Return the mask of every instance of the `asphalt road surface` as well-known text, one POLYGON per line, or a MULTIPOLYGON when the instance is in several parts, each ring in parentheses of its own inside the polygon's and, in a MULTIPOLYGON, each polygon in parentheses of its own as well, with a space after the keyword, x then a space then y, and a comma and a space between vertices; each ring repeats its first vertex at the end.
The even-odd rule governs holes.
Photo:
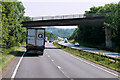
POLYGON ((113 72, 109 69, 107 69, 101 66, 91 62, 83 59, 79 57, 73 55, 69 53, 55 47, 54 47, 52 43, 46 43, 46 48, 44 52, 44 55, 42 56, 29 56, 25 55, 22 60, 18 69, 15 75, 15 78, 116 78, 118 77, 114 74, 118 74, 116 73, 113 71, 113 72))

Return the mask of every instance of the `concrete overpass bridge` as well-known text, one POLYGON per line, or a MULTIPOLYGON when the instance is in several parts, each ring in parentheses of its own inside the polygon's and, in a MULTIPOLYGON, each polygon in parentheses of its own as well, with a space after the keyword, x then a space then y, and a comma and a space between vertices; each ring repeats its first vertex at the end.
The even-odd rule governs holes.
MULTIPOLYGON (((45 26, 43 27, 47 26, 45 27, 52 26, 77 26, 81 25, 94 26, 92 27, 97 26, 102 26, 100 27, 104 26, 105 19, 105 15, 107 14, 92 14, 86 15, 82 14, 79 14, 75 15, 68 15, 56 16, 52 16, 38 17, 33 17, 32 16, 31 21, 25 21, 21 23, 23 24, 22 27, 36 27, 45 26)), ((112 47, 111 36, 111 29, 109 28, 105 28, 106 40, 106 47, 110 48, 112 47)))
POLYGON ((27 21, 23 22, 22 21, 23 27, 33 27, 48 26, 68 26, 83 25, 90 25, 95 26, 96 25, 103 26, 103 25, 105 21, 105 16, 104 18, 105 14, 99 15, 92 14, 90 15, 78 14, 76 15, 68 15, 56 16, 52 16, 38 17, 33 17, 32 16, 31 21, 27 21))

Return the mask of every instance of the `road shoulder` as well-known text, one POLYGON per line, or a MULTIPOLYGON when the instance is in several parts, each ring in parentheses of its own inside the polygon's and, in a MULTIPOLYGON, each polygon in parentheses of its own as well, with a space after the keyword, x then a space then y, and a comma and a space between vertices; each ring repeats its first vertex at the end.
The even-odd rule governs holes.
POLYGON ((8 64, 2 72, 2 78, 11 78, 12 75, 16 66, 19 61, 21 57, 24 52, 18 52, 17 56, 14 57, 12 61, 8 64))

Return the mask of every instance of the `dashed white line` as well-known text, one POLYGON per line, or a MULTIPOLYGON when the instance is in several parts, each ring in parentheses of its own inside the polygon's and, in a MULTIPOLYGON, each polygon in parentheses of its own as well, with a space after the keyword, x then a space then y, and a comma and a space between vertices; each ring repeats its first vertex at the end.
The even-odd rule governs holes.
POLYGON ((49 54, 48 57, 50 57, 49 54))
POLYGON ((15 78, 15 76, 19 67, 24 55, 25 55, 25 51, 24 53, 20 59, 17 65, 16 66, 16 67, 12 75, 11 79, 15 78))
POLYGON ((62 69, 60 66, 57 66, 53 59, 49 56, 51 55, 47 55, 56 67, 68 78, 70 78, 62 69))
POLYGON ((60 71, 68 78, 70 78, 62 69, 60 66, 57 66, 60 71))
POLYGON ((56 66, 60 69, 62 68, 60 66, 56 66))

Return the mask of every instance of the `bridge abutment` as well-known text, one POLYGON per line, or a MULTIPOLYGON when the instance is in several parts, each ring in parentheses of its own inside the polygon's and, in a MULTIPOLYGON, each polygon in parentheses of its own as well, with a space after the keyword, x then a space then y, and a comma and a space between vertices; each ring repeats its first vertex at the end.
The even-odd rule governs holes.
POLYGON ((108 48, 112 48, 112 34, 111 36, 112 32, 111 34, 111 28, 109 27, 105 27, 105 37, 106 47, 108 48))

